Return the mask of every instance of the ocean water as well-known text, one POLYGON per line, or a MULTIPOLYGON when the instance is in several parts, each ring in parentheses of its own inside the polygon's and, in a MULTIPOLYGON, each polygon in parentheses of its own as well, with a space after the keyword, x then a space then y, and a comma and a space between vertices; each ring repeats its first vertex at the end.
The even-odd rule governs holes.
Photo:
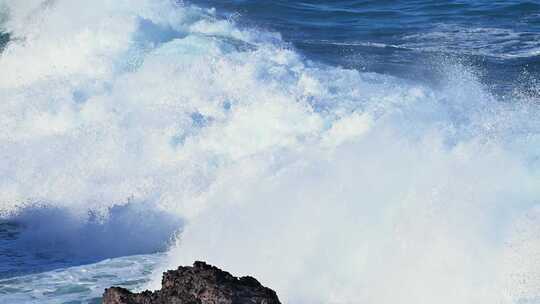
POLYGON ((284 303, 350 304, 355 303, 540 303, 540 33, 540 4, 536 1, 297 1, 235 0, 227 1, 117 0, 0 0, 0 303, 99 303, 104 288, 115 284, 135 290, 158 288, 162 271, 202 259, 238 275, 251 274, 276 291, 284 303))

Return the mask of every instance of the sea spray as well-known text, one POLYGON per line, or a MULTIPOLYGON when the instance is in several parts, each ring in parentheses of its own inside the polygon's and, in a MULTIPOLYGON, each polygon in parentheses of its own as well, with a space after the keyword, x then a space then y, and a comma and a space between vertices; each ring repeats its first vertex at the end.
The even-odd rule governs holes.
POLYGON ((538 293, 535 257, 538 240, 535 216, 540 194, 539 162, 540 126, 538 99, 517 93, 512 100, 502 100, 479 81, 472 68, 449 59, 437 65, 446 75, 435 88, 390 76, 329 66, 308 60, 273 33, 238 26, 232 21, 218 18, 215 11, 168 1, 96 1, 85 3, 65 1, 6 2, 9 19, 4 26, 13 38, 0 57, 0 160, 0 207, 6 220, 15 220, 31 228, 17 246, 25 247, 61 238, 56 249, 81 256, 110 257, 124 254, 160 252, 177 235, 160 270, 203 259, 237 273, 251 273, 276 290, 284 302, 295 303, 429 303, 509 303, 536 299, 538 293), (94 242, 80 246, 78 231, 94 242), (140 242, 149 228, 151 242, 140 242), (118 248, 106 246, 125 239, 118 248))

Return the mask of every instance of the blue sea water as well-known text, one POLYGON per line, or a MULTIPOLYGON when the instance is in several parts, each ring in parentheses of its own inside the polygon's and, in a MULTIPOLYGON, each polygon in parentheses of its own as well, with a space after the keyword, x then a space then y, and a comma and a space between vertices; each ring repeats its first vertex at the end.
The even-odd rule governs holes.
POLYGON ((105 286, 119 285, 138 290, 158 287, 161 270, 203 259, 238 274, 252 274, 274 289, 286 303, 540 303, 540 89, 540 3, 536 1, 410 1, 388 0, 372 1, 192 0, 82 1, 0 0, 0 289, 0 303, 98 303, 105 286))
POLYGON ((433 69, 433 63, 442 60, 457 60, 476 67, 483 72, 482 81, 499 87, 503 92, 516 86, 515 80, 525 73, 537 74, 540 67, 538 63, 540 30, 540 3, 533 1, 397 1, 200 1, 196 3, 208 7, 216 7, 224 17, 238 19, 238 23, 250 27, 260 27, 281 33, 285 41, 289 42, 310 59, 354 69, 394 75, 415 80, 430 81, 437 77, 437 71, 433 69))

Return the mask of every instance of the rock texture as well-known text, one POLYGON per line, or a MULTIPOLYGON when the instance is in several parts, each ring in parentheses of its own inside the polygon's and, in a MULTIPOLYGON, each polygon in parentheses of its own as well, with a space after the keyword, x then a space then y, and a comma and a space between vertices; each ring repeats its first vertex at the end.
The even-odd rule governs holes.
POLYGON ((162 283, 162 289, 154 292, 146 291, 135 294, 126 289, 118 287, 113 287, 106 289, 103 298, 103 304, 280 304, 278 297, 274 291, 261 285, 255 278, 249 276, 238 278, 218 268, 202 262, 195 262, 193 267, 180 267, 176 270, 164 272, 162 283))

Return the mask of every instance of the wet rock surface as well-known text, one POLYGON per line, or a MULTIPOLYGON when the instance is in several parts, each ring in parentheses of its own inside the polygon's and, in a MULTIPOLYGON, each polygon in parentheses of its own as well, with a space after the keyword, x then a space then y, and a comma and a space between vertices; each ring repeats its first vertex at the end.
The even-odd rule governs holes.
POLYGON ((274 291, 261 285, 255 278, 247 276, 238 278, 225 271, 202 262, 195 262, 192 267, 180 267, 176 270, 171 270, 164 273, 162 281, 162 289, 154 292, 146 291, 139 293, 133 293, 126 289, 118 287, 113 287, 106 289, 103 298, 103 304, 280 304, 279 299, 274 291))

